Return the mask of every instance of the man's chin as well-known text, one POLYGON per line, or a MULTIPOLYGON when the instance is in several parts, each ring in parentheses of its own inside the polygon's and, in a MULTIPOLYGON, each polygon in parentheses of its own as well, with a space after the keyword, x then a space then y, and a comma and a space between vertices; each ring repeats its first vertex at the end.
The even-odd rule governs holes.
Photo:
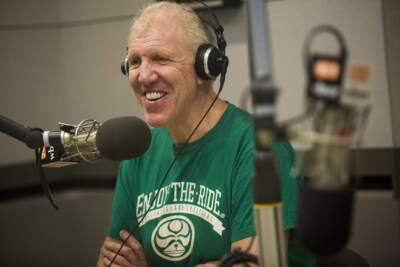
POLYGON ((165 126, 167 121, 165 119, 161 118, 156 118, 153 116, 148 116, 144 115, 144 119, 151 127, 155 128, 159 128, 165 126))

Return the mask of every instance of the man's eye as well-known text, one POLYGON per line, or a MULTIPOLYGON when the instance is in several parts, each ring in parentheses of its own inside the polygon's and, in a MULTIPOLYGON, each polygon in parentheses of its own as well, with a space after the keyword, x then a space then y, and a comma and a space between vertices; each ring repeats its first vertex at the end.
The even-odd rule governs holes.
POLYGON ((159 63, 160 64, 166 64, 170 61, 168 59, 160 56, 156 56, 152 59, 155 61, 159 63))
POLYGON ((139 66, 141 61, 140 58, 132 58, 129 62, 130 69, 131 68, 135 68, 139 66))

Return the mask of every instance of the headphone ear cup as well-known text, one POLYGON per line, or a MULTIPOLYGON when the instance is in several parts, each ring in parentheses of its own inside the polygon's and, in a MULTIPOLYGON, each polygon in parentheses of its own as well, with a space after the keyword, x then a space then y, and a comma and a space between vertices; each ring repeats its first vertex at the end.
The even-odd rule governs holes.
POLYGON ((122 62, 121 65, 121 71, 123 74, 123 75, 127 76, 129 72, 129 68, 128 57, 127 55, 122 62))
POLYGON ((220 51, 216 47, 211 44, 207 43, 208 44, 203 44, 199 46, 196 53, 195 62, 195 70, 197 74, 201 79, 206 80, 215 79, 221 72, 221 60, 223 57, 220 51))

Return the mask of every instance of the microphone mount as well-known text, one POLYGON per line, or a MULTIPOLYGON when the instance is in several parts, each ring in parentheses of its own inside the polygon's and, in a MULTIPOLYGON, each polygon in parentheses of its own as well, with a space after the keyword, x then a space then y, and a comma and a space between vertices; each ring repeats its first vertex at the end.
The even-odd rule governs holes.
POLYGON ((84 119, 77 126, 64 123, 59 123, 59 127, 60 131, 53 132, 49 131, 44 132, 43 137, 45 147, 42 154, 41 161, 43 167, 62 167, 75 164, 81 161, 94 162, 101 159, 100 153, 96 145, 96 133, 100 126, 99 122, 93 119, 84 119))

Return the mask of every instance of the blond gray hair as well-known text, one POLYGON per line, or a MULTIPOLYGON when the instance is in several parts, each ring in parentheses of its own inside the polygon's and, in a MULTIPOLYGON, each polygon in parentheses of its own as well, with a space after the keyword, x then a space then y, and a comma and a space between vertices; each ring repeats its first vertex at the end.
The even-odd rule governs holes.
POLYGON ((182 24, 184 29, 187 33, 186 37, 187 36, 191 51, 194 55, 201 44, 206 43, 215 43, 212 31, 209 26, 204 24, 197 14, 196 14, 192 8, 187 5, 183 4, 174 3, 174 2, 163 1, 161 2, 156 2, 145 6, 140 9, 133 18, 131 27, 129 35, 130 37, 136 33, 145 30, 150 22, 148 19, 153 13, 158 12, 163 9, 167 9, 169 11, 180 20, 182 24))

